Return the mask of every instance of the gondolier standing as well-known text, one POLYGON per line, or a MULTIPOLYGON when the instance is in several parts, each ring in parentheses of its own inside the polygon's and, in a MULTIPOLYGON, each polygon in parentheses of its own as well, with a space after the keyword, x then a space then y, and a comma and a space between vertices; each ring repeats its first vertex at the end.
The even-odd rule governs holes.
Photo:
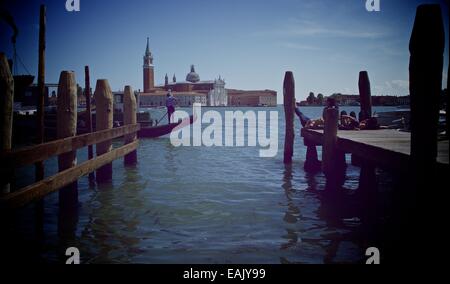
POLYGON ((169 124, 171 123, 171 117, 175 110, 175 106, 177 102, 177 101, 173 96, 171 91, 170 88, 167 94, 166 102, 167 112, 169 124))

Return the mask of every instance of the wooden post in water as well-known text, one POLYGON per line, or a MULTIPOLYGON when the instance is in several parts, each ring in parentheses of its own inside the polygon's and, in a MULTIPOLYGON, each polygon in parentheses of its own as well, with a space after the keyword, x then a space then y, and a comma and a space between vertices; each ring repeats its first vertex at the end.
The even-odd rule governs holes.
MULTIPOLYGON (((88 133, 92 133, 93 132, 92 119, 91 96, 90 77, 89 67, 85 65, 85 86, 86 108, 86 124, 88 133)), ((93 159, 93 145, 89 145, 88 148, 88 158, 89 160, 93 159)), ((89 183, 93 183, 95 179, 95 174, 96 173, 93 172, 89 173, 89 183)))
POLYGON ((399 219, 403 221, 398 228, 398 239, 407 240, 394 248, 400 255, 399 259, 417 258, 418 254, 423 259, 434 257, 430 252, 441 250, 441 244, 434 242, 434 238, 429 236, 428 230, 417 230, 417 224, 426 224, 430 227, 436 227, 446 221, 445 209, 448 203, 443 192, 448 189, 442 184, 446 179, 444 174, 438 174, 436 165, 438 142, 439 101, 442 88, 443 56, 444 52, 445 38, 441 9, 439 4, 418 5, 409 45, 410 56, 409 69, 409 81, 411 116, 411 139, 410 172, 408 178, 408 191, 399 198, 396 207, 401 209, 399 219), (426 206, 427 210, 420 210, 426 206), (411 247, 416 248, 411 251, 411 247))
POLYGON ((284 163, 288 164, 292 163, 293 151, 294 139, 295 135, 294 124, 295 100, 295 83, 293 73, 289 70, 285 75, 283 87, 284 104, 285 116, 285 134, 284 157, 284 163))
MULTIPOLYGON (((96 88, 94 93, 96 105, 96 131, 109 129, 113 129, 113 98, 111 89, 107 79, 97 80, 96 88)), ((102 167, 97 170, 96 174, 97 182, 104 182, 112 180, 112 162, 102 167)), ((97 156, 104 154, 112 150, 112 142, 113 141, 109 140, 96 145, 96 152, 97 156)))
MULTIPOLYGON (((38 65, 38 90, 37 113, 37 135, 36 139, 37 144, 44 143, 45 130, 44 122, 45 86, 45 60, 46 38, 46 6, 41 4, 40 9, 40 15, 39 38, 39 52, 38 56, 39 60, 38 65)), ((39 162, 35 166, 36 170, 36 174, 35 178, 37 182, 44 178, 44 166, 43 162, 39 162)))
MULTIPOLYGON (((367 71, 361 71, 359 74, 359 79, 358 83, 359 89, 361 110, 359 116, 359 120, 361 121, 372 117, 372 113, 371 90, 369 77, 367 71)), ((376 176, 375 169, 371 164, 364 162, 361 158, 360 165, 361 169, 359 183, 359 190, 364 192, 360 194, 362 194, 369 199, 371 195, 376 189, 376 176)))
MULTIPOLYGON (((136 99, 133 91, 131 86, 125 86, 124 93, 124 125, 135 124, 137 123, 137 112, 136 99)), ((133 151, 125 156, 124 161, 125 165, 129 165, 136 164, 137 160, 137 152, 133 151)), ((136 139, 136 133, 132 134, 125 135, 125 144, 133 143, 136 139)))
POLYGON ((360 100, 361 110, 359 116, 359 120, 361 121, 372 117, 372 109, 371 94, 371 90, 370 83, 367 71, 361 71, 359 74, 359 80, 358 84, 359 88, 360 100))
POLYGON ((428 173, 433 171, 437 156, 437 138, 439 114, 439 102, 442 85, 443 57, 445 36, 444 31, 440 5, 436 4, 430 5, 421 5, 418 7, 409 46, 410 54, 409 76, 410 80, 411 108, 411 157, 413 166, 416 170, 415 174, 420 175, 425 180, 428 173))
POLYGON ((339 112, 338 108, 329 108, 325 110, 324 125, 323 145, 322 152, 322 169, 327 179, 327 186, 335 187, 339 187, 343 185, 345 177, 345 154, 337 149, 337 134, 338 128, 339 112))
MULTIPOLYGON (((0 151, 9 151, 12 147, 12 138, 13 116, 14 88, 14 80, 8 62, 6 55, 4 53, 0 53, 0 134, 1 144, 0 151)), ((1 181, 2 193, 10 193, 10 180, 12 175, 9 168, 3 168, 4 164, 2 163, 1 173, 2 179, 1 181)))
MULTIPOLYGON (((57 107, 57 138, 60 139, 76 136, 77 132, 77 89, 75 75, 74 71, 63 71, 60 75, 58 88, 57 107)), ((78 201, 78 197, 77 182, 65 187, 59 191, 59 198, 61 208, 73 207, 78 201)), ((58 162, 59 172, 63 171, 77 165, 76 151, 70 151, 72 152, 65 153, 58 156, 58 162)))
POLYGON ((308 140, 306 138, 304 141, 304 145, 307 147, 306 158, 304 165, 304 169, 306 172, 313 173, 320 171, 321 167, 321 163, 318 158, 317 150, 316 145, 308 140))

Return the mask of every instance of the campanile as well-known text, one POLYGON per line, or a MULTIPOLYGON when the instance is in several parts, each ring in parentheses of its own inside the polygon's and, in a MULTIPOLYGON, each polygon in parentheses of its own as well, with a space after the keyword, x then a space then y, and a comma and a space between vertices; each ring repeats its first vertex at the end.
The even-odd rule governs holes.
POLYGON ((144 93, 148 93, 152 91, 153 90, 155 85, 154 82, 154 72, 153 57, 150 51, 149 44, 149 38, 147 38, 147 44, 145 54, 143 60, 144 60, 143 69, 143 85, 144 83, 143 89, 144 93))

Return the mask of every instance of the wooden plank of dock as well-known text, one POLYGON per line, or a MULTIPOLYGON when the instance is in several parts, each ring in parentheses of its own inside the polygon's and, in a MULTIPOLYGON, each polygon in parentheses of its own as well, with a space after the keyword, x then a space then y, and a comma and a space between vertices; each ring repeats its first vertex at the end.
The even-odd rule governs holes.
MULTIPOLYGON (((344 152, 353 154, 363 158, 383 168, 398 170, 402 171, 408 169, 410 160, 411 136, 410 132, 405 132, 389 129, 382 129, 380 130, 358 130, 352 131, 344 130, 338 131, 338 135, 337 147, 344 152)), ((438 141, 438 153, 437 162, 439 167, 449 168, 449 140, 438 141)), ((303 128, 300 133, 306 140, 317 145, 322 145, 323 134, 323 130, 316 130, 303 128)))

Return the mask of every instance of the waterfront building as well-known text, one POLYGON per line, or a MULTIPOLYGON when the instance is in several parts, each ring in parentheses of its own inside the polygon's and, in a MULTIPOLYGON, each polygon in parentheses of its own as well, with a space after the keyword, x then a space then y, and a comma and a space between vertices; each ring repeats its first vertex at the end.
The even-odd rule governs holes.
MULTIPOLYGON (((199 103, 203 106, 207 106, 207 95, 203 93, 191 92, 172 92, 177 101, 179 106, 183 107, 187 107, 191 106, 195 103, 199 103)), ((140 107, 158 107, 165 106, 166 100, 167 91, 162 90, 158 90, 150 93, 141 93, 139 98, 140 102, 140 107)))
POLYGON ((171 83, 166 73, 164 79, 164 84, 159 85, 155 85, 154 72, 153 56, 150 50, 149 40, 147 37, 147 44, 144 56, 143 73, 144 80, 143 83, 143 92, 138 92, 137 99, 139 107, 156 107, 165 106, 166 96, 170 89, 172 95, 177 99, 179 107, 190 107, 194 103, 199 103, 203 106, 276 106, 277 92, 269 90, 258 91, 256 90, 249 91, 228 89, 225 88, 226 82, 220 75, 217 79, 211 80, 201 80, 200 75, 196 72, 194 64, 190 66, 190 71, 186 76, 185 81, 178 82, 174 73, 171 83), (230 91, 233 94, 229 95, 230 91))
POLYGON ((277 92, 272 90, 254 90, 248 91, 242 90, 228 89, 228 105, 231 106, 271 106, 269 107, 277 106, 277 92))
POLYGON ((208 97, 208 105, 211 106, 227 106, 228 104, 228 96, 227 91, 225 88, 225 82, 219 75, 219 78, 214 81, 214 88, 209 92, 208 97))

